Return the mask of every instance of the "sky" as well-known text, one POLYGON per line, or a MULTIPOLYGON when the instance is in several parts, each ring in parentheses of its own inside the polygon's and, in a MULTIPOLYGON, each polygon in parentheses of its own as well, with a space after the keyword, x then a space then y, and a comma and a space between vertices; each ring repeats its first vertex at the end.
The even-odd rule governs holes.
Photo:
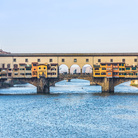
POLYGON ((138 52, 138 0, 0 0, 0 48, 6 51, 14 53, 101 53, 134 52, 138 52))

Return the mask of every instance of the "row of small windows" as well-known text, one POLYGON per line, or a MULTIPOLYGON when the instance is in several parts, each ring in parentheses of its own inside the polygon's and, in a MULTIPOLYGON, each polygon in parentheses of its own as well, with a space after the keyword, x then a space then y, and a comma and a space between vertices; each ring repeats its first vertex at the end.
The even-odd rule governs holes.
MULTIPOLYGON (((49 62, 53 62, 53 59, 49 59, 49 62)), ((41 60, 39 59, 37 59, 37 62, 41 62, 41 60)), ((16 62, 16 58, 15 59, 14 57, 13 62, 16 62)), ((25 62, 28 62, 28 59, 25 59, 25 62)), ((65 59, 62 59, 62 62, 65 62, 65 59)), ((77 59, 74 59, 74 62, 77 62, 77 59)), ((89 59, 86 59, 86 62, 89 62, 89 59)), ((101 62, 101 59, 98 59, 98 62, 101 62)), ((113 62, 113 59, 110 59, 110 62, 113 62)), ((125 59, 122 59, 122 62, 125 62, 125 59)), ((134 59, 134 62, 137 62, 137 59, 134 59)))
MULTIPOLYGON (((53 62, 53 59, 49 59, 49 62, 53 62)), ((37 62, 41 62, 41 60, 39 59, 37 59, 37 62)), ((16 58, 15 59, 14 57, 13 62, 16 62, 16 58)), ((25 59, 25 62, 28 62, 28 59, 25 59)), ((65 62, 65 59, 62 59, 62 62, 65 62)), ((74 59, 74 62, 77 62, 77 59, 74 59)), ((86 62, 89 62, 89 59, 86 59, 86 62)))
MULTIPOLYGON (((20 73, 20 75, 33 75, 31 73, 27 73, 23 74, 25 73, 20 73)), ((18 75, 18 73, 13 74, 16 75, 18 75)))
MULTIPOLYGON (((98 59, 98 62, 101 62, 101 59, 98 59)), ((110 62, 113 62, 113 59, 110 59, 110 62)), ((125 59, 122 59, 122 62, 125 62, 125 59)), ((137 62, 137 59, 134 59, 134 62, 137 62)))
MULTIPOLYGON (((65 59, 62 59, 62 62, 65 62, 65 59)), ((77 59, 74 59, 74 62, 77 62, 77 59)), ((89 59, 86 59, 86 62, 89 62, 89 59)))
MULTIPOLYGON (((117 75, 119 74, 120 75, 138 75, 137 73, 120 73, 114 72, 113 75, 117 75)), ((100 73, 102 74, 98 73, 95 73, 95 75, 106 75, 106 73, 100 73)), ((111 73, 108 73, 108 75, 112 75, 111 73)))
MULTIPOLYGON (((53 59, 49 59, 49 62, 53 62, 53 59)), ((39 59, 37 59, 37 62, 41 62, 41 60, 39 59)), ((16 58, 15 59, 14 57, 13 62, 16 62, 16 58)), ((28 59, 25 59, 25 62, 28 62, 28 59)))

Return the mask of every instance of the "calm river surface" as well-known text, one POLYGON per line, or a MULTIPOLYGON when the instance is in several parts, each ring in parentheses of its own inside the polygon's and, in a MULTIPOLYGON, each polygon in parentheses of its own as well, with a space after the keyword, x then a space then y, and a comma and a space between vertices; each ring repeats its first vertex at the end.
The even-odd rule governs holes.
POLYGON ((0 89, 0 94, 16 94, 14 95, 0 95, 0 138, 55 138, 53 137, 62 138, 134 138, 138 137, 138 88, 133 87, 129 86, 130 82, 124 83, 115 87, 116 94, 112 95, 101 95, 101 86, 89 86, 89 81, 79 80, 71 80, 71 82, 64 81, 57 83, 55 87, 50 87, 51 93, 50 95, 35 95, 36 91, 35 87, 31 85, 16 85, 15 87, 6 89, 0 89), (32 95, 18 95, 21 94, 31 94, 32 95))

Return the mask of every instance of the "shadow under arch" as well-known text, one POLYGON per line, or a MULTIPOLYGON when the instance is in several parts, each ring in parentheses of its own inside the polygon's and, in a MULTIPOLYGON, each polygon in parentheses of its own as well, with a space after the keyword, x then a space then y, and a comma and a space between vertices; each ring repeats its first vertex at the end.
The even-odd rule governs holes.
POLYGON ((81 73, 81 68, 78 64, 74 64, 70 66, 70 72, 68 73, 73 74, 77 74, 81 73))
POLYGON ((82 68, 82 73, 92 73, 93 68, 92 67, 90 64, 85 64, 82 68))

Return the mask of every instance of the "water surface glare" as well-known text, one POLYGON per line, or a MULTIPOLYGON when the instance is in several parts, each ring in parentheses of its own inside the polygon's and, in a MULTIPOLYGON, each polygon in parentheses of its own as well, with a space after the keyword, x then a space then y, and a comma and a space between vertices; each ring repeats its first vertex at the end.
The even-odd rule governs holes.
POLYGON ((116 87, 115 88, 115 94, 110 95, 108 94, 101 94, 101 86, 89 86, 89 82, 82 80, 73 80, 69 82, 64 81, 57 83, 55 87, 50 87, 51 95, 36 95, 36 88, 33 86, 28 84, 26 85, 16 85, 15 87, 6 89, 0 89, 0 108, 0 138, 27 138, 25 137, 34 138, 44 138, 42 137, 51 138, 55 137, 64 138, 84 138, 88 137, 97 138, 109 137, 114 138, 132 138, 138 137, 138 88, 133 87, 129 86, 130 82, 124 83, 116 87))

